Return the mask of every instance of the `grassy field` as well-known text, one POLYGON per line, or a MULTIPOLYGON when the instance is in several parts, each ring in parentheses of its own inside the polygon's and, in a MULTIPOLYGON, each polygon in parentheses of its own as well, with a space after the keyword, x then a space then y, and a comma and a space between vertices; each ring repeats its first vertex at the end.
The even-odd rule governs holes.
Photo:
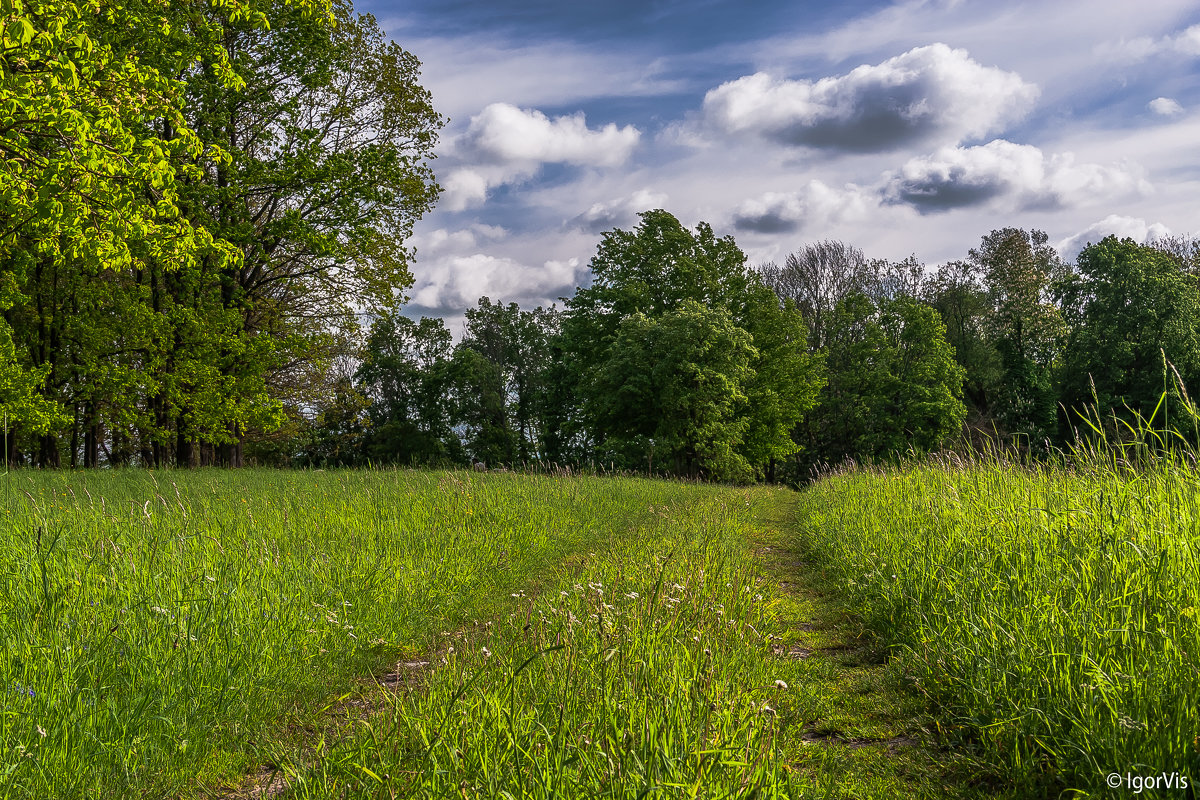
POLYGON ((931 463, 896 471, 858 471, 830 477, 802 493, 797 519, 806 550, 835 578, 847 601, 891 650, 906 675, 941 711, 941 725, 961 747, 1017 782, 1023 792, 1052 795, 1064 788, 1095 796, 1111 793, 1105 777, 1119 772, 1118 793, 1131 793, 1153 776, 1160 796, 1189 796, 1178 779, 1200 780, 1200 476, 1192 465, 1162 459, 1133 467, 1111 452, 1032 471, 992 461, 931 463))
POLYGON ((155 474, 133 472, 14 474, 4 480, 0 533, 0 629, 4 644, 0 675, 6 694, 0 732, 5 751, 0 780, 13 797, 169 795, 189 790, 199 776, 214 784, 240 776, 257 758, 255 745, 287 710, 312 710, 357 677, 429 653, 437 634, 520 605, 512 594, 531 591, 550 567, 636 526, 659 508, 709 500, 717 490, 632 481, 615 492, 598 480, 407 472, 212 472, 155 474))
POLYGON ((1107 774, 1200 776, 1200 624, 1197 619, 1200 482, 1194 470, 1166 462, 1138 469, 1096 459, 1037 472, 993 463, 931 463, 890 472, 862 471, 832 476, 799 493, 630 479, 404 471, 23 472, 0 477, 1 797, 321 798, 342 797, 913 797, 1056 796, 1063 788, 1099 796, 1107 774))
POLYGON ((397 471, 292 473, 259 471, 132 472, 14 473, 0 480, 0 609, 3 631, 0 796, 18 798, 119 797, 476 797, 973 796, 961 763, 935 747, 918 696, 895 690, 896 676, 853 620, 818 585, 807 586, 787 527, 795 493, 638 480, 397 471))

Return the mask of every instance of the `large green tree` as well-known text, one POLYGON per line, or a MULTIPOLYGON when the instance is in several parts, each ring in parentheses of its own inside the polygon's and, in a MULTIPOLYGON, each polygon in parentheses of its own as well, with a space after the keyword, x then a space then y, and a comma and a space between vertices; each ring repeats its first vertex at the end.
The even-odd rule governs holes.
POLYGON ((749 462, 740 452, 749 422, 745 386, 753 375, 750 364, 757 354, 746 331, 735 325, 727 309, 711 309, 690 298, 675 308, 653 318, 637 312, 621 322, 609 356, 595 378, 593 406, 598 428, 609 432, 596 453, 600 459, 619 461, 622 466, 634 466, 644 459, 647 471, 654 471, 656 457, 660 465, 677 474, 723 480, 746 481, 753 475, 749 462))
POLYGON ((979 247, 970 251, 968 260, 981 275, 989 303, 989 312, 985 322, 990 338, 1000 356, 1000 375, 989 396, 991 409, 1006 432, 1023 434, 1039 442, 1054 428, 1056 401, 1053 372, 1066 332, 1066 324, 1059 309, 1051 300, 1051 285, 1066 269, 1043 231, 1003 228, 984 236, 979 247))
MULTIPOLYGON (((574 445, 577 458, 623 459, 622 467, 641 468, 654 462, 692 474, 739 478, 770 472, 773 461, 797 449, 789 433, 813 402, 820 378, 818 362, 807 353, 806 328, 793 303, 781 302, 758 274, 747 268, 745 256, 731 237, 718 237, 705 222, 691 232, 665 210, 644 211, 635 229, 606 232, 591 263, 593 282, 567 302, 561 339, 563 361, 571 373, 561 376, 576 388, 577 410, 558 416, 566 420, 564 440, 574 445), (648 410, 696 415, 689 434, 649 424, 648 410), (638 358, 674 365, 688 373, 674 383, 663 378, 661 365, 655 367, 658 378, 633 377, 638 358), (623 375, 638 384, 617 393, 627 400, 634 389, 642 393, 642 411, 616 404, 614 375, 623 375), (693 351, 677 333, 690 325, 698 348, 704 342, 719 342, 721 347, 693 351), (726 394, 721 400, 711 395, 716 389, 726 394), (650 337, 638 346, 639 335, 650 337)), ((686 424, 670 419, 661 425, 686 424)))
POLYGON ((453 352, 452 336, 440 318, 425 318, 415 321, 395 312, 380 316, 372 326, 356 376, 359 385, 370 402, 372 427, 367 453, 374 462, 440 463, 462 460, 462 446, 453 426, 456 418, 450 395, 453 386, 451 365, 453 352))
POLYGON ((803 464, 837 463, 845 459, 872 459, 892 457, 909 451, 924 452, 937 448, 959 433, 965 414, 962 398, 963 370, 956 362, 941 319, 935 310, 906 296, 877 305, 864 295, 853 294, 839 303, 829 325, 826 349, 828 382, 808 423, 811 446, 806 452, 803 464))
MULTIPOLYGON (((332 27, 280 6, 269 30, 231 20, 223 28, 232 70, 245 86, 231 93, 212 71, 194 71, 188 80, 186 113, 198 133, 230 155, 228 160, 209 164, 203 179, 188 185, 189 213, 214 234, 236 245, 243 256, 235 269, 206 263, 221 288, 221 308, 237 310, 243 342, 267 337, 274 347, 227 363, 229 375, 265 374, 270 396, 300 407, 312 403, 310 374, 348 350, 357 333, 357 314, 364 309, 393 313, 411 280, 407 244, 414 221, 430 208, 438 192, 429 163, 442 121, 418 80, 419 61, 385 37, 372 16, 355 14, 346 0, 335 0, 332 27)), ((237 441, 247 426, 239 421, 228 434, 237 441)))
POLYGON ((56 464, 63 451, 94 465, 102 448, 112 462, 190 463, 200 454, 238 464, 238 444, 248 429, 276 426, 284 402, 296 409, 316 401, 327 383, 316 379, 346 347, 358 311, 396 305, 409 281, 405 239, 438 192, 428 165, 440 120, 417 81, 417 60, 384 38, 373 20, 322 0, 243 0, 169 3, 135 0, 126 3, 8 2, 0 3, 0 115, 0 197, 5 201, 0 212, 0 337, 15 343, 7 365, 12 385, 30 386, 57 414, 9 401, 17 424, 42 464, 56 464))
MULTIPOLYGON (((1062 377, 1063 402, 1067 408, 1078 412, 1095 401, 1101 416, 1131 410, 1149 417, 1164 394, 1176 395, 1175 380, 1168 372, 1163 358, 1172 363, 1189 389, 1200 383, 1200 294, 1195 277, 1184 270, 1179 260, 1163 250, 1110 236, 1085 248, 1078 256, 1076 273, 1060 284, 1060 294, 1073 328, 1065 353, 1062 377)), ((1078 424, 1074 414, 1068 424, 1078 424)))

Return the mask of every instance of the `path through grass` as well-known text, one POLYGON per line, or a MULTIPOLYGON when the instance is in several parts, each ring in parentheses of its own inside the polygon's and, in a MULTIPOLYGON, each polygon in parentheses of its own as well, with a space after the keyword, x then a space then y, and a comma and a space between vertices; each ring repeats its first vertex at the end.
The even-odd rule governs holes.
POLYGON ((0 489, 0 605, 3 627, 0 795, 17 798, 134 797, 194 798, 261 797, 910 797, 971 796, 960 760, 936 749, 913 695, 897 691, 897 675, 796 555, 791 492, 634 480, 462 473, 202 471, 14 474, 0 489))
POLYGON ((419 682, 394 688, 366 687, 324 724, 303 729, 290 742, 282 741, 274 760, 293 797, 921 797, 972 796, 959 760, 933 748, 915 695, 905 694, 850 618, 797 561, 788 512, 795 496, 784 491, 726 489, 683 506, 658 506, 626 535, 599 542, 586 555, 562 565, 539 591, 517 592, 517 606, 496 620, 483 620, 447 637, 436 653, 438 669, 419 682))

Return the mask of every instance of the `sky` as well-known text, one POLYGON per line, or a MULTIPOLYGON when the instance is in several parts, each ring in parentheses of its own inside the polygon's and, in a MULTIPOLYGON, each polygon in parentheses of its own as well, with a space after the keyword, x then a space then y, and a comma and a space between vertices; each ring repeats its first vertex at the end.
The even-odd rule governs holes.
POLYGON ((443 191, 437 207, 417 225, 409 314, 445 317, 453 329, 481 296, 530 308, 552 303, 589 281, 588 263, 605 230, 635 227, 638 212, 663 207, 690 228, 707 221, 719 235, 732 234, 752 264, 781 260, 808 242, 836 238, 861 248, 868 257, 899 260, 913 254, 929 267, 962 257, 992 230, 1008 226, 1044 230, 1066 259, 1109 233, 1145 242, 1164 235, 1200 234, 1200 9, 1195 0, 1040 0, 1033 2, 950 0, 799 2, 792 0, 625 0, 591 3, 538 0, 357 0, 356 10, 374 14, 389 37, 418 57, 436 109, 448 118, 433 166, 443 191))

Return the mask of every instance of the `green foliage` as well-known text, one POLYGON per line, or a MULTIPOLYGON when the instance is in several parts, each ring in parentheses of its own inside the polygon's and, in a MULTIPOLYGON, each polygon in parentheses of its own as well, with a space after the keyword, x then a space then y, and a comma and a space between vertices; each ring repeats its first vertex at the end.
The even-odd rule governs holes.
POLYGON ((489 463, 527 462, 546 455, 543 447, 548 372, 550 365, 549 341, 556 334, 560 316, 555 308, 521 311, 515 303, 504 305, 482 296, 476 308, 467 310, 464 337, 459 348, 472 350, 485 360, 463 375, 471 375, 472 384, 460 391, 461 403, 474 410, 472 414, 480 425, 495 428, 489 432, 480 431, 478 437, 492 442, 487 447, 489 458, 481 450, 475 452, 476 459, 489 463), (495 405, 495 411, 486 411, 474 404, 476 399, 495 405))
POLYGON ((743 318, 755 352, 750 364, 751 374, 742 385, 746 398, 747 424, 740 451, 761 477, 773 482, 777 479, 776 466, 796 453, 800 448, 792 433, 816 405, 819 393, 826 381, 823 356, 808 352, 808 330, 803 318, 789 301, 782 301, 762 282, 754 281, 748 289, 743 318))
POLYGON ((372 463, 435 463, 462 460, 461 443, 451 428, 456 417, 449 396, 453 383, 451 335, 440 318, 424 318, 416 322, 396 312, 379 317, 373 325, 355 378, 368 400, 372 429, 366 447, 372 463))
POLYGON ((385 39, 372 18, 354 15, 345 1, 293 0, 110 4, 6 0, 0 4, 0 264, 0 309, 13 343, 8 393, 26 400, 8 400, 24 447, 39 464, 55 466, 64 452, 95 466, 102 448, 111 463, 188 464, 196 460, 195 444, 208 448, 199 458, 238 463, 235 451, 249 429, 271 429, 282 422, 284 399, 295 407, 314 400, 327 381, 311 381, 314 368, 334 361, 355 325, 352 306, 393 306, 410 280, 404 239, 437 195, 428 162, 442 121, 417 83, 417 59, 385 39), (39 402, 26 402, 32 385, 39 402))
POLYGON ((737 327, 724 309, 709 309, 694 300, 685 300, 675 309, 652 319, 637 312, 620 323, 609 357, 595 377, 591 409, 595 417, 601 459, 616 455, 626 464, 645 458, 648 472, 653 470, 655 456, 678 474, 736 481, 751 478, 751 466, 738 451, 748 423, 742 386, 751 378, 750 362, 758 355, 747 332, 737 327))
MULTIPOLYGON (((1200 384, 1200 297, 1195 278, 1182 270, 1180 263, 1162 250, 1111 236, 1082 250, 1078 258, 1078 272, 1061 282, 1059 291, 1070 318, 1076 323, 1064 356, 1063 375, 1063 402, 1067 408, 1080 410, 1095 402, 1102 417, 1111 411, 1124 415, 1131 410, 1150 418, 1165 390, 1172 406, 1178 406, 1177 382, 1168 374, 1163 357, 1175 367, 1184 385, 1200 384)), ((1077 424, 1073 414, 1069 424, 1077 424)))
POLYGON ((1061 311, 1050 300, 1050 283, 1064 273, 1065 268, 1044 232, 1005 228, 983 237, 980 248, 971 250, 969 260, 982 277, 990 309, 984 323, 990 340, 1000 355, 1000 375, 989 393, 991 410, 1007 432, 1024 434, 1039 440, 1053 430, 1055 417, 1055 398, 1052 373, 1067 331, 1061 311))
POLYGON ((955 362, 953 350, 945 338, 945 327, 934 310, 906 297, 876 305, 863 295, 853 295, 839 304, 829 326, 826 362, 828 381, 809 423, 810 448, 808 454, 809 464, 819 459, 835 463, 845 458, 890 458, 912 450, 920 452, 934 450, 959 432, 965 415, 961 391, 964 370, 955 362))
POLYGON ((591 263, 594 281, 568 301, 560 341, 580 402, 577 416, 563 415, 584 452, 632 469, 652 468, 656 463, 678 473, 741 481, 769 471, 771 461, 795 450, 789 433, 813 402, 820 378, 817 363, 805 352, 807 330, 793 305, 779 303, 759 276, 746 269, 745 256, 730 237, 718 238, 704 222, 692 233, 664 210, 645 211, 636 230, 606 232, 591 263))

